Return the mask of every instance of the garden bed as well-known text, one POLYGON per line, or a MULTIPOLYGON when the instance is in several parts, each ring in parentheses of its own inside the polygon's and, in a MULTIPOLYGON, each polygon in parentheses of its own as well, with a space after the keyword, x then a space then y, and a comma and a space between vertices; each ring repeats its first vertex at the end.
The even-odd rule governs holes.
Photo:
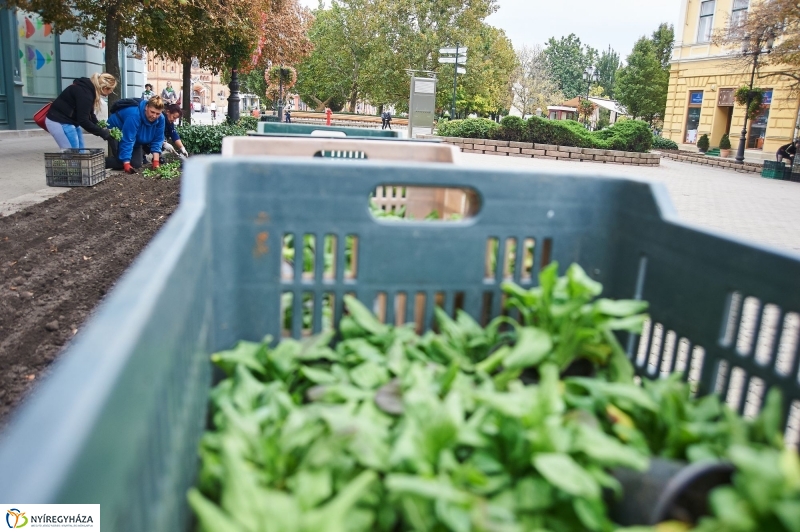
POLYGON ((708 156, 702 153, 683 150, 672 150, 660 149, 661 156, 666 158, 688 163, 725 168, 744 173, 760 173, 762 169, 762 164, 743 162, 745 163, 738 163, 732 158, 725 158, 712 156, 708 156))
POLYGON ((103 182, 91 188, 76 188, 0 220, 0 365, 4 370, 0 375, 0 427, 4 426, 14 408, 44 375, 61 350, 80 329, 83 322, 178 205, 180 180, 154 180, 143 177, 141 173, 132 175, 115 172, 103 182))
POLYGON ((643 153, 614 150, 595 149, 511 141, 452 137, 443 137, 431 135, 422 135, 418 138, 441 139, 443 142, 457 146, 465 153, 479 153, 491 155, 560 160, 585 161, 600 163, 655 166, 660 165, 660 156, 656 153, 643 153))

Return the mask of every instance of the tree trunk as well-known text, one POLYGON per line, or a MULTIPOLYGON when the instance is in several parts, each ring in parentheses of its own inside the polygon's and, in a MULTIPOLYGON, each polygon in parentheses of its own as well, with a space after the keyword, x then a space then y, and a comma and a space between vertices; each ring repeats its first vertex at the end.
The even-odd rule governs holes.
POLYGON ((182 75, 182 97, 183 119, 187 125, 191 123, 192 98, 191 75, 191 69, 192 57, 185 57, 182 61, 183 70, 182 75))
POLYGON ((349 102, 349 112, 351 113, 355 113, 356 104, 357 100, 357 96, 358 92, 357 87, 354 83, 354 85, 351 91, 351 94, 349 102))
POLYGON ((112 93, 108 95, 108 103, 109 107, 120 98, 124 88, 120 85, 121 75, 119 60, 119 45, 120 41, 119 34, 119 22, 117 18, 118 11, 117 7, 112 5, 107 11, 106 20, 106 34, 105 38, 106 44, 105 54, 106 64, 106 72, 112 75, 118 82, 117 88, 112 93))

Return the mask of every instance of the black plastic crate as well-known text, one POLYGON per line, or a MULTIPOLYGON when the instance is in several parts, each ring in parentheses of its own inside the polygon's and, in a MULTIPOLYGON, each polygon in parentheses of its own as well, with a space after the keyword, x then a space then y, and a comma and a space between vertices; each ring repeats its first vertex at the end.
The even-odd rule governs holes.
POLYGON ((784 175, 786 168, 783 162, 765 160, 763 164, 761 175, 763 177, 773 179, 785 179, 784 175))
POLYGON ((81 149, 69 148, 57 153, 44 153, 47 186, 73 187, 80 186, 93 186, 102 181, 107 177, 105 165, 105 149, 81 149))

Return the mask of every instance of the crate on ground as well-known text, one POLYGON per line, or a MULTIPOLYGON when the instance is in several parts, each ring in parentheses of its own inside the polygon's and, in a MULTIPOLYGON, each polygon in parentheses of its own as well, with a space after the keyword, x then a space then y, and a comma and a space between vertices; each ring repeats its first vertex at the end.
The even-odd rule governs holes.
POLYGON ((687 226, 676 214, 663 185, 607 178, 469 168, 445 164, 390 164, 383 161, 200 157, 187 162, 179 208, 119 282, 6 429, 0 449, 0 471, 15 471, 24 463, 26 473, 0 485, 0 500, 39 503, 100 503, 105 526, 114 531, 182 531, 192 525, 185 492, 196 481, 198 443, 206 427, 209 395, 214 380, 209 355, 242 339, 258 341, 267 335, 299 337, 322 329, 324 300, 336 325, 343 315, 343 296, 351 292, 391 323, 419 321, 423 331, 431 328, 436 304, 452 315, 458 307, 483 323, 501 313, 502 283, 507 277, 525 287, 534 287, 541 268, 556 259, 563 270, 575 261, 605 287, 605 297, 647 299, 651 321, 644 335, 622 338, 638 374, 645 379, 680 371, 702 395, 716 391, 738 412, 755 413, 771 387, 783 390, 788 442, 796 445, 800 421, 798 335, 800 331, 800 256, 687 226), (468 221, 449 223, 405 223, 372 218, 368 206, 369 196, 377 187, 392 183, 420 187, 432 185, 475 190, 479 214, 468 221), (282 247, 290 234, 296 242, 311 234, 316 242, 312 271, 297 267, 285 277, 282 247), (292 293, 293 319, 285 330, 283 299, 292 293), (307 301, 313 311, 309 326, 302 310, 307 301), (325 250, 333 250, 335 261, 327 262, 325 250))
POLYGON ((277 122, 259 122, 257 134, 319 136, 373 137, 398 138, 398 132, 394 130, 383 130, 375 128, 362 128, 320 125, 306 124, 298 124, 277 122))
POLYGON ((763 164, 761 175, 763 177, 771 179, 784 179, 785 167, 784 163, 776 161, 765 160, 763 164))
POLYGON ((105 151, 101 149, 82 149, 68 148, 56 153, 44 153, 45 162, 46 180, 48 186, 64 187, 93 186, 102 181, 107 177, 105 165, 105 151))

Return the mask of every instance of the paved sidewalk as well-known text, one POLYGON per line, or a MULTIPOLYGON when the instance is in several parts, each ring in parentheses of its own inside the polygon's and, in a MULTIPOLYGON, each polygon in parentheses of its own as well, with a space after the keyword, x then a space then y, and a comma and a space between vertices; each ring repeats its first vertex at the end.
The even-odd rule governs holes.
MULTIPOLYGON (((53 138, 47 132, 34 130, 26 136, 3 132, 0 136, 0 216, 5 216, 31 205, 67 191, 68 187, 48 187, 46 183, 43 153, 59 151, 53 138)), ((86 134, 84 138, 88 148, 105 148, 106 144, 101 138, 86 134)))
POLYGON ((746 174, 710 167, 663 159, 658 167, 632 166, 494 156, 462 153, 462 164, 474 167, 527 169, 548 172, 566 172, 588 175, 616 176, 646 181, 660 182, 665 185, 680 217, 691 223, 759 243, 800 253, 800 183, 764 179, 756 174, 746 174))

